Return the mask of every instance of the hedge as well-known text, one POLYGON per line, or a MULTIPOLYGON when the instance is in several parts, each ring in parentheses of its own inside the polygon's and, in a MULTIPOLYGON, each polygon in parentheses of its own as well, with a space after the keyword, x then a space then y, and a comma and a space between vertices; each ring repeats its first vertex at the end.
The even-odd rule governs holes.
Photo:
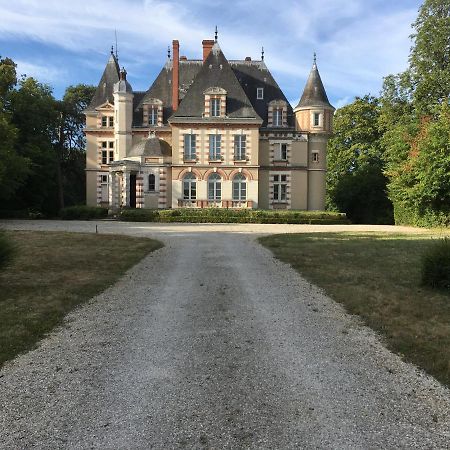
POLYGON ((422 261, 422 284, 434 288, 438 288, 450 290, 450 239, 444 238, 434 242, 430 246, 423 256, 422 261))
POLYGON ((66 220, 80 220, 99 219, 106 218, 108 214, 108 210, 106 208, 86 206, 84 205, 80 205, 76 206, 73 206, 62 209, 59 214, 59 218, 66 220))
POLYGON ((225 209, 217 208, 209 208, 201 209, 188 208, 184 209, 169 209, 165 210, 147 209, 125 209, 120 212, 119 216, 121 220, 126 221, 149 222, 160 222, 164 223, 177 222, 202 223, 275 223, 298 224, 346 224, 350 223, 345 214, 334 212, 312 211, 280 210, 225 209))

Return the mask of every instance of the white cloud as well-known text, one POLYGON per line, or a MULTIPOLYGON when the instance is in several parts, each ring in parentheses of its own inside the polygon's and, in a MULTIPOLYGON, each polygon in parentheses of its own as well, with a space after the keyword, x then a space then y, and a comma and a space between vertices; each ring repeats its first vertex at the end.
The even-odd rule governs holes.
MULTIPOLYGON (((263 3, 259 0, 218 0, 211 2, 204 0, 104 0, 69 2, 57 0, 0 0, 0 40, 30 39, 77 53, 89 65, 98 60, 99 53, 105 56, 114 40, 114 28, 118 33, 120 62, 131 69, 162 65, 166 57, 166 50, 172 39, 180 39, 180 53, 195 58, 201 57, 201 40, 213 36, 214 25, 219 25, 219 41, 227 57, 231 59, 240 59, 250 55, 259 59, 261 45, 265 46, 267 63, 281 87, 290 86, 287 96, 292 98, 299 95, 310 70, 313 52, 317 50, 319 67, 328 93, 336 99, 369 93, 377 95, 383 76, 403 70, 406 66, 409 49, 410 24, 415 18, 420 0, 412 0, 405 3, 408 7, 394 9, 388 0, 320 0, 281 0, 263 3)), ((44 67, 40 75, 45 74, 50 80, 52 68, 44 67)))
POLYGON ((68 74, 67 70, 48 66, 42 63, 40 64, 32 63, 20 60, 14 60, 17 65, 17 71, 18 75, 25 75, 29 77, 34 77, 40 82, 52 84, 63 79, 67 79, 68 74))

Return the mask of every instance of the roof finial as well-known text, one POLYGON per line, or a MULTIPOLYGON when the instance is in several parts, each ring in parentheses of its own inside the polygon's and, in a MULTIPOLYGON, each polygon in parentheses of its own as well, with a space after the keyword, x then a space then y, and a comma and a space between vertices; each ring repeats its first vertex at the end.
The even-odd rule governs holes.
POLYGON ((218 38, 218 29, 216 24, 215 29, 215 41, 217 44, 218 38))
POLYGON ((263 62, 264 58, 264 48, 262 45, 261 52, 261 59, 263 62))
POLYGON ((111 49, 111 55, 114 55, 114 47, 112 44, 111 49))
POLYGON ((313 63, 314 66, 316 66, 317 60, 317 56, 316 52, 314 52, 313 63))
POLYGON ((117 29, 115 29, 115 54, 117 61, 118 59, 118 44, 117 33, 117 29))
POLYGON ((168 51, 167 52, 168 58, 170 61, 171 55, 171 49, 169 45, 168 47, 168 51))

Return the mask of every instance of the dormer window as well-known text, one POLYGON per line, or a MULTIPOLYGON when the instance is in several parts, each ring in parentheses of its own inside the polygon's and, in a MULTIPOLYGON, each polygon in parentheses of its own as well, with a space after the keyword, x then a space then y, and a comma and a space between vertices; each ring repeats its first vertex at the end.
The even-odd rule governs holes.
POLYGON ((283 118, 283 110, 280 108, 275 108, 273 111, 273 126, 277 127, 282 126, 283 118))
POLYGON ((149 125, 154 126, 158 125, 158 107, 154 105, 153 105, 149 107, 149 112, 148 119, 149 125))
POLYGON ((257 89, 257 99, 260 100, 264 99, 264 88, 260 87, 258 88, 257 89))
POLYGON ((107 127, 107 119, 109 119, 105 116, 103 116, 102 119, 102 127, 107 127))
POLYGON ((281 100, 274 100, 269 103, 268 112, 268 127, 287 127, 287 101, 279 99, 281 100))
POLYGON ((210 101, 210 113, 212 117, 219 117, 220 115, 220 98, 211 98, 210 101))
POLYGON ((114 117, 112 116, 102 116, 102 127, 113 127, 114 125, 114 117))
POLYGON ((143 104, 143 126, 149 126, 153 127, 156 126, 163 126, 163 104, 161 100, 154 98, 148 98, 143 104))
POLYGON ((223 89, 219 87, 210 87, 203 92, 204 96, 204 117, 224 117, 226 114, 226 100, 227 92, 223 89))

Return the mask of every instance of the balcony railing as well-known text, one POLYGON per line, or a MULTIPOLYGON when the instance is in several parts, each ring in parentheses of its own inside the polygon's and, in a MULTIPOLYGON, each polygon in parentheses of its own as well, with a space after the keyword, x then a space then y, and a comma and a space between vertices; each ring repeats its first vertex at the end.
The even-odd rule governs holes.
POLYGON ((234 201, 236 200, 215 200, 217 201, 209 200, 192 200, 178 199, 178 207, 183 208, 234 208, 238 209, 247 208, 253 208, 253 200, 234 201))

